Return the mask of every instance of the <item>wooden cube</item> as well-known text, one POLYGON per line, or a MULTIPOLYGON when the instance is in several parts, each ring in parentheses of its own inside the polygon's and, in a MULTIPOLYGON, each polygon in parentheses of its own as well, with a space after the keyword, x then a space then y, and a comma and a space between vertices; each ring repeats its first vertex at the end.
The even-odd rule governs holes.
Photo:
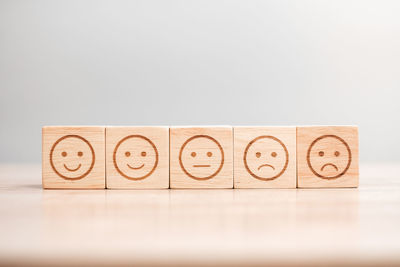
POLYGON ((80 127, 48 126, 42 128, 42 182, 43 188, 60 189, 68 188, 73 189, 105 189, 105 127, 90 126, 80 127))
POLYGON ((298 187, 305 188, 342 187, 358 187, 359 181, 358 128, 354 126, 310 126, 306 127, 297 127, 297 151, 298 187))
POLYGON ((106 127, 106 180, 107 188, 116 189, 162 189, 169 188, 169 127, 106 127))
POLYGON ((234 188, 296 188, 296 127, 234 127, 234 188))
POLYGON ((170 129, 170 188, 233 188, 233 134, 232 127, 224 126, 214 127, 174 127, 170 129))

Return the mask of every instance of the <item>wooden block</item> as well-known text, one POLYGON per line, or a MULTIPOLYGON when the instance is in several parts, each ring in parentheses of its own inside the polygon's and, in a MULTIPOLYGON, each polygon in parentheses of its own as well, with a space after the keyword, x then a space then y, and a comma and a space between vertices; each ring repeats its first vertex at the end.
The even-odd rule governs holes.
POLYGON ((296 127, 234 127, 234 188, 296 188, 296 127))
POLYGON ((170 129, 170 184, 171 188, 233 188, 233 132, 232 127, 224 126, 214 127, 174 127, 170 129))
POLYGON ((73 189, 105 189, 105 127, 92 126, 78 127, 48 126, 42 128, 42 182, 43 188, 60 189, 68 188, 73 189))
POLYGON ((307 127, 297 127, 297 151, 298 187, 307 188, 340 187, 358 187, 359 182, 358 143, 358 128, 355 126, 309 126, 307 127))
POLYGON ((118 189, 162 189, 169 188, 169 127, 106 127, 106 177, 107 188, 118 189))

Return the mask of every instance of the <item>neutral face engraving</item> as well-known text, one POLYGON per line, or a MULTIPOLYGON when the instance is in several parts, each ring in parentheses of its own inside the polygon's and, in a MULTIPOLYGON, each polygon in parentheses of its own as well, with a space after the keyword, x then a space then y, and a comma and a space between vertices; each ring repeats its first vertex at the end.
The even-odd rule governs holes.
POLYGON ((57 175, 64 179, 69 180, 76 180, 81 179, 88 175, 93 168, 95 161, 95 154, 93 148, 89 142, 81 136, 75 135, 67 135, 58 139, 54 144, 51 149, 50 154, 50 163, 52 168, 57 175))
POLYGON ((281 176, 286 170, 288 165, 289 159, 289 154, 287 149, 283 142, 277 138, 272 136, 259 136, 250 142, 245 149, 243 158, 246 169, 254 178, 265 181, 273 180, 281 176))
POLYGON ((179 162, 182 169, 188 176, 194 179, 199 180, 206 180, 210 179, 214 177, 219 173, 223 166, 224 162, 224 152, 222 147, 218 141, 210 136, 206 135, 197 135, 188 139, 182 146, 180 150, 179 157, 179 162))
POLYGON ((159 157, 157 149, 153 142, 145 136, 137 135, 131 135, 126 137, 119 141, 114 150, 113 155, 113 159, 114 165, 117 171, 124 177, 131 180, 140 180, 144 179, 148 177, 153 173, 157 166, 159 157))
POLYGON ((314 140, 311 144, 308 150, 307 155, 307 162, 309 167, 314 174, 319 177, 325 179, 335 179, 340 177, 344 175, 350 167, 352 159, 352 156, 350 148, 346 142, 341 138, 335 135, 323 135, 314 140))

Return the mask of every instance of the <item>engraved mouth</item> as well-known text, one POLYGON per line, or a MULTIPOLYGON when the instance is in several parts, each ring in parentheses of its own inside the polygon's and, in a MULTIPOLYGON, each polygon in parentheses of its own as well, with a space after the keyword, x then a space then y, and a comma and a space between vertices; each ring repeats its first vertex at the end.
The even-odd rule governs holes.
POLYGON ((335 168, 337 172, 338 170, 338 168, 335 164, 331 163, 326 163, 328 164, 324 164, 321 168, 321 170, 322 172, 324 168, 328 166, 331 166, 335 168))
POLYGON ((210 165, 193 165, 193 167, 210 167, 210 165))
POLYGON ((64 164, 64 168, 68 170, 69 171, 73 172, 78 170, 81 166, 81 164, 78 165, 75 169, 71 168, 69 168, 65 165, 67 164, 64 164))
POLYGON ((137 170, 142 168, 143 166, 144 168, 144 164, 140 165, 142 166, 136 167, 132 167, 131 165, 127 164, 128 167, 134 170, 137 170))
POLYGON ((259 170, 264 167, 269 167, 273 169, 274 170, 275 170, 274 166, 273 166, 269 164, 262 164, 264 165, 260 165, 258 168, 258 170, 259 170))

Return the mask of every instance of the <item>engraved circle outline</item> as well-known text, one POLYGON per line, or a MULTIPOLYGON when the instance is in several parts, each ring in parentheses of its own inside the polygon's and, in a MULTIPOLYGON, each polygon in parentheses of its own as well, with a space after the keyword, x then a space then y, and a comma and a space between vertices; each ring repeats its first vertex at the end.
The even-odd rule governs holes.
POLYGON ((127 179, 131 180, 135 180, 135 181, 144 179, 151 175, 155 170, 158 164, 159 158, 158 151, 156 147, 152 141, 148 138, 144 136, 140 135, 129 135, 120 140, 117 144, 114 150, 113 155, 113 162, 115 167, 119 174, 120 174, 127 179), (116 159, 116 154, 119 147, 123 142, 131 138, 139 138, 144 140, 148 142, 153 148, 155 152, 156 161, 155 162, 153 167, 150 172, 149 171, 146 175, 139 177, 135 177, 129 176, 119 169, 116 159))
POLYGON ((181 147, 179 155, 179 162, 182 169, 185 173, 187 175, 191 178, 197 180, 208 180, 216 176, 221 170, 224 164, 224 151, 222 147, 218 141, 212 137, 208 135, 195 135, 186 140, 182 146, 181 147), (197 177, 188 172, 184 166, 182 160, 182 154, 184 149, 189 142, 198 138, 205 138, 210 140, 214 142, 218 147, 221 153, 221 162, 219 168, 212 174, 206 177, 197 177))
POLYGON ((95 163, 95 153, 93 148, 89 141, 82 137, 78 135, 65 135, 57 140, 53 145, 50 151, 50 163, 52 168, 54 172, 62 178, 68 180, 78 180, 83 178, 89 174, 93 168, 95 163), (68 177, 64 175, 61 174, 54 165, 53 160, 53 153, 57 144, 68 138, 76 138, 81 140, 85 142, 89 147, 91 151, 92 155, 92 162, 88 170, 83 174, 77 177, 68 177))
POLYGON ((279 139, 273 136, 267 135, 262 135, 264 136, 259 136, 254 139, 251 141, 249 143, 246 147, 243 157, 244 163, 246 169, 249 173, 251 175, 255 178, 259 180, 266 181, 270 181, 275 179, 281 176, 286 170, 288 166, 289 160, 289 154, 287 149, 283 142, 279 139), (266 138, 271 139, 278 142, 284 149, 286 157, 285 165, 284 166, 282 170, 278 174, 274 176, 269 178, 265 178, 257 175, 251 171, 247 163, 247 154, 249 149, 254 143, 260 139, 264 139, 266 138))
POLYGON ((311 171, 317 176, 323 179, 332 180, 332 179, 336 179, 344 175, 348 170, 351 164, 352 160, 352 154, 349 145, 341 137, 334 135, 322 135, 314 140, 310 145, 307 152, 307 163, 311 171), (346 148, 348 152, 348 163, 346 167, 342 172, 335 176, 329 177, 331 176, 325 176, 320 174, 316 171, 314 169, 312 166, 310 159, 310 155, 312 148, 316 143, 322 139, 326 138, 330 138, 330 137, 338 140, 345 145, 346 148))

